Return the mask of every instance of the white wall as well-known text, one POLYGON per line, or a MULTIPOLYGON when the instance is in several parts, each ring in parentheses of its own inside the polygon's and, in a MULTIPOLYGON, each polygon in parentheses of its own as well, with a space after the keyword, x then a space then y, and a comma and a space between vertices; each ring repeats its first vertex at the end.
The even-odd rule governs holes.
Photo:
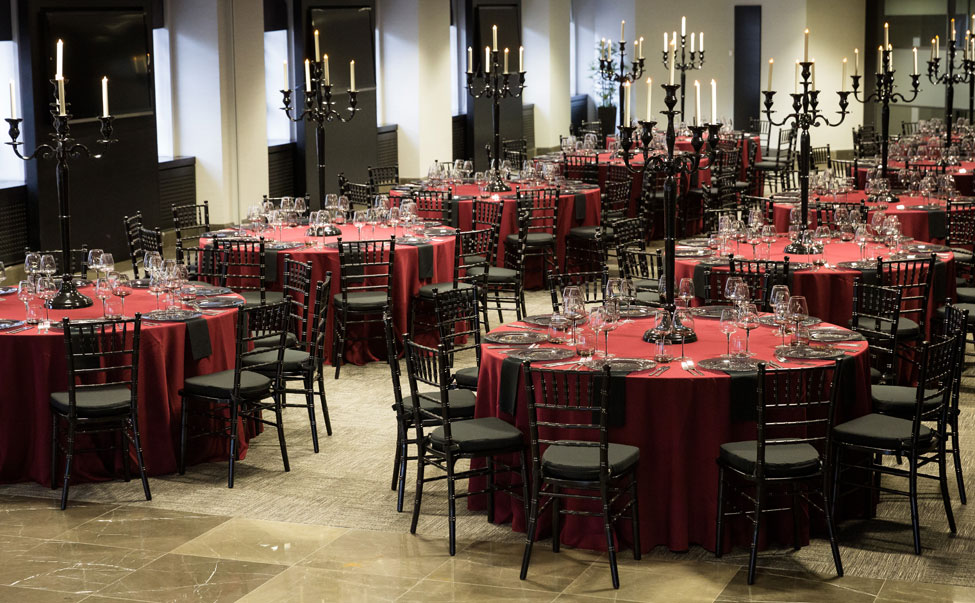
MULTIPOLYGON (((13 81, 15 85, 15 111, 17 117, 23 118, 22 97, 22 87, 19 79, 17 63, 17 49, 14 41, 2 41, 0 45, 0 82, 3 86, 4 98, 0 106, 0 113, 4 117, 11 117, 11 111, 9 97, 9 82, 13 81)), ((3 147, 0 151, 0 181, 11 182, 25 182, 24 162, 16 157, 9 147, 3 147)), ((4 140, 9 140, 4 127, 3 134, 4 140)), ((23 132, 20 139, 23 141, 23 132)))
POLYGON ((525 0, 522 5, 523 43, 526 50, 525 60, 526 80, 530 77, 530 82, 523 91, 523 102, 534 104, 535 122, 535 148, 558 147, 559 136, 568 132, 571 119, 570 112, 571 107, 569 81, 571 60, 569 50, 569 18, 570 0, 525 0))

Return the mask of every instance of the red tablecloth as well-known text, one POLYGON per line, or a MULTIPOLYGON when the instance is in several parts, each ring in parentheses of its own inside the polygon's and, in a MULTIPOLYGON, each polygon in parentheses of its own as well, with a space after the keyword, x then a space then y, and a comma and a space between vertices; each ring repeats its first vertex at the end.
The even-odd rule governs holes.
MULTIPOLYGON (((690 375, 675 364, 660 377, 648 378, 646 372, 632 374, 626 378, 625 426, 610 429, 610 441, 640 447, 639 480, 641 544, 645 552, 660 544, 679 552, 696 544, 714 550, 717 500, 717 467, 715 461, 722 443, 756 438, 754 422, 739 419, 733 412, 728 374, 705 371, 704 377, 690 375)), ((527 435, 528 421, 523 385, 519 385, 519 398, 514 418, 499 409, 499 393, 503 355, 486 347, 482 354, 476 412, 477 417, 497 416, 519 427, 527 435)), ((870 408, 868 355, 865 342, 853 354, 856 365, 855 390, 837 412, 841 421, 868 413, 870 408)), ((605 551, 605 538, 599 518, 563 516, 562 543, 571 546, 605 551)), ((640 339, 645 330, 653 325, 651 320, 637 320, 609 334, 609 351, 619 357, 649 357, 654 347, 640 339)), ((725 353, 725 336, 719 332, 717 321, 698 319, 695 325, 699 340, 686 346, 686 355, 698 361, 725 353)), ((527 529, 522 508, 511 497, 500 495, 496 497, 495 518, 500 522, 511 520, 515 531, 527 529)), ((766 540, 792 543, 791 514, 773 514, 761 533, 766 540)), ((771 359, 774 346, 782 343, 772 328, 761 327, 751 332, 751 347, 759 359, 771 359)), ((731 521, 733 537, 725 542, 743 544, 750 542, 750 522, 731 521)), ((630 544, 628 521, 621 524, 616 536, 625 543, 630 544)), ((483 509, 483 496, 471 498, 470 506, 483 509)), ((550 521, 539 520, 543 537, 549 533, 550 521)), ((474 481, 472 489, 482 485, 474 481)))
MULTIPOLYGON (((830 323, 847 325, 852 316, 853 281, 864 274, 859 270, 838 268, 818 269, 791 272, 791 294, 806 296, 810 314, 830 323)), ((944 262, 941 283, 936 283, 928 313, 928 325, 936 309, 943 303, 946 297, 955 298, 955 257, 949 252, 938 256, 940 262, 944 262)), ((859 259, 859 247, 854 243, 834 240, 826 245, 827 261, 831 264, 859 259)), ((676 258, 675 275, 677 279, 694 277, 698 260, 676 258)), ((784 248, 789 242, 788 238, 783 236, 771 245, 771 259, 781 261, 785 257, 784 248)), ((743 244, 735 250, 736 256, 750 259, 754 257, 751 246, 743 244)), ((877 248, 875 255, 888 256, 887 249, 870 243, 869 249, 877 248)), ((790 260, 794 262, 806 262, 811 257, 791 255, 790 260)), ((726 264, 718 269, 728 269, 726 264)))
MULTIPOLYGON (((454 237, 448 236, 433 239, 432 279, 420 279, 417 247, 404 244, 396 244, 393 286, 393 316, 396 335, 406 333, 410 300, 416 295, 423 284, 453 281, 454 237)), ((314 307, 315 300, 314 283, 324 279, 327 271, 332 273, 331 291, 333 295, 339 294, 341 290, 338 250, 335 246, 322 248, 305 246, 299 249, 275 251, 278 280, 268 285, 269 289, 281 291, 285 256, 290 255, 293 260, 312 263, 312 297, 310 304, 314 307)), ((385 342, 376 341, 346 341, 345 361, 359 365, 386 358, 385 342)), ((362 230, 362 239, 387 239, 395 233, 393 228, 365 226, 362 230)), ((305 237, 306 227, 284 228, 282 240, 290 242, 312 240, 305 237)), ((325 358, 330 363, 332 344, 332 328, 335 313, 333 304, 329 312, 325 348, 325 358)), ((343 240, 355 240, 359 237, 356 228, 349 224, 340 226, 343 240)), ((326 237, 327 244, 334 244, 338 237, 326 237)), ((376 326, 374 335, 382 337, 382 329, 376 326)), ((398 227, 395 234, 402 236, 405 230, 398 227)))
MULTIPOLYGON (((18 334, 0 334, 0 380, 6 391, 0 403, 0 482, 6 483, 30 480, 46 485, 50 485, 51 433, 50 393, 67 390, 67 372, 63 333, 56 329, 43 334, 33 328, 18 334)), ((139 371, 139 419, 145 463, 150 476, 173 473, 177 467, 181 404, 178 392, 186 378, 234 368, 236 311, 227 311, 215 316, 204 316, 209 328, 212 354, 195 362, 189 352, 185 325, 181 323, 143 325, 141 337, 139 371)), ((77 454, 73 462, 72 482, 110 479, 119 474, 121 456, 110 453, 77 454)), ((188 449, 188 463, 226 460, 227 440, 220 438, 195 439, 188 449)), ((125 302, 126 315, 155 310, 155 299, 145 290, 137 290, 125 302)), ((52 321, 67 317, 74 319, 101 317, 101 302, 96 299, 94 305, 86 309, 50 312, 52 321)), ((0 298, 0 317, 24 319, 26 309, 13 295, 0 298)), ((240 446, 242 457, 247 451, 246 435, 240 446)), ((88 296, 93 295, 92 286, 80 289, 88 296)), ((79 448, 88 447, 85 440, 79 440, 79 448)))
MULTIPOLYGON (((901 193, 898 203, 889 205, 883 212, 887 215, 896 215, 900 221, 902 234, 919 241, 939 243, 944 243, 945 211, 942 203, 935 199, 927 199, 920 197, 910 197, 901 193), (933 204, 942 204, 941 215, 936 217, 940 222, 940 227, 932 234, 930 226, 932 210, 918 209, 917 206, 933 204)), ((811 204, 820 201, 827 202, 858 203, 867 196, 863 191, 854 191, 849 194, 843 195, 821 197, 810 194, 810 222, 814 227, 817 223, 816 214, 811 204)), ((785 203, 776 201, 774 208, 774 223, 778 232, 784 233, 788 231, 790 211, 799 204, 785 203)), ((871 220, 877 204, 867 203, 868 214, 867 221, 871 220)))
MULTIPOLYGON (((762 161, 761 137, 757 135, 752 136, 747 136, 743 139, 745 144, 740 144, 742 155, 742 163, 740 173, 740 181, 747 181, 747 171, 750 165, 749 160, 749 153, 751 149, 751 144, 757 146, 756 153, 756 161, 762 161)), ((693 151, 690 136, 680 136, 676 138, 675 148, 681 151, 689 152, 693 151)), ((607 136, 607 144, 615 140, 615 136, 607 136)), ((705 133, 705 141, 707 138, 707 133, 705 133)))
MULTIPOLYGON (((960 165, 948 167, 946 171, 954 176, 955 185, 959 194, 965 196, 972 196, 975 192, 975 162, 961 162, 960 165)), ((874 166, 857 167, 857 188, 864 189, 866 182, 867 174, 874 166)), ((888 161, 888 169, 903 169, 905 164, 899 161, 888 161)), ((931 162, 920 162, 910 164, 915 165, 930 169, 936 165, 931 162)))

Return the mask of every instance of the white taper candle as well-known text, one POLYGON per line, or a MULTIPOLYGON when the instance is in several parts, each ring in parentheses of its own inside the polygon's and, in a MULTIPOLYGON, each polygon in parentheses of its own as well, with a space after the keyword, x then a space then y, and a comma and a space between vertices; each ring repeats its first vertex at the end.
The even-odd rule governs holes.
POLYGON ((102 117, 108 117, 109 115, 108 85, 108 80, 107 76, 103 76, 101 81, 102 103, 102 117))

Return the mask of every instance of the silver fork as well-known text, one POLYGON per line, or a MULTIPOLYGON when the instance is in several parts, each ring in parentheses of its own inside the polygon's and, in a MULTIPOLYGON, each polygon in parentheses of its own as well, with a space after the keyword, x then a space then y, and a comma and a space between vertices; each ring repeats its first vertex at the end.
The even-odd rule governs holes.
POLYGON ((684 370, 695 376, 704 376, 703 372, 696 368, 694 361, 691 359, 687 359, 683 361, 682 360, 681 365, 684 370))

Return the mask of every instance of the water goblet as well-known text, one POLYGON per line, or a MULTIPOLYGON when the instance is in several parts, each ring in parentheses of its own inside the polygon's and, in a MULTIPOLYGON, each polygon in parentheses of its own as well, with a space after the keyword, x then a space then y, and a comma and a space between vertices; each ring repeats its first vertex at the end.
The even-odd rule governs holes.
POLYGON ((58 287, 57 282, 49 276, 44 276, 37 279, 37 296, 44 300, 45 300, 46 322, 49 326, 50 320, 49 312, 50 308, 50 301, 57 295, 58 287))
POLYGON ((120 298, 122 315, 124 318, 124 308, 125 298, 129 296, 133 293, 131 283, 125 274, 117 272, 111 272, 108 277, 110 282, 113 295, 120 298))
POLYGON ((789 304, 788 309, 791 321, 795 323, 797 332, 802 323, 809 317, 807 301, 805 297, 793 295, 789 300, 789 304))
POLYGON ((751 303, 743 303, 738 310, 738 319, 737 326, 746 332, 746 343, 745 356, 752 356, 749 346, 750 332, 760 326, 758 313, 756 305, 751 303))
POLYGON ((732 357, 731 352, 730 341, 731 335, 737 332, 737 311, 732 308, 726 308, 722 310, 720 320, 720 331, 726 335, 727 352, 724 357, 728 358, 732 357))
POLYGON ((105 303, 107 298, 109 298, 112 294, 111 285, 107 277, 101 277, 96 280, 94 292, 96 297, 101 300, 103 312, 103 318, 107 318, 105 303))

